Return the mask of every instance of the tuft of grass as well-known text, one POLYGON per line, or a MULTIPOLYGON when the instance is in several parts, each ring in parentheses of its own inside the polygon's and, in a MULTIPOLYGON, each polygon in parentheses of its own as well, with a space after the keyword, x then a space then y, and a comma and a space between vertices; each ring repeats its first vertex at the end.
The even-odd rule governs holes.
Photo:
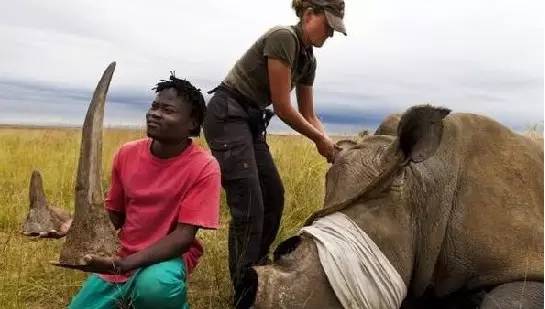
POLYGON ((535 140, 542 139, 543 139, 544 127, 544 126, 543 122, 535 124, 531 125, 530 124, 527 128, 523 133, 524 135, 529 137, 535 140))
MULTIPOLYGON (((48 263, 57 259, 63 240, 38 240, 22 236, 20 232, 29 206, 28 191, 30 176, 35 168, 42 173, 45 192, 50 203, 74 211, 74 184, 79 151, 81 131, 76 128, 0 128, 0 308, 65 308, 86 277, 84 273, 54 267, 48 263)), ((272 248, 280 241, 296 233, 305 219, 323 205, 324 180, 327 164, 317 153, 312 143, 299 136, 278 136, 268 135, 269 145, 285 187, 285 207, 280 230, 277 239, 272 248)), ((197 268, 189 279, 189 300, 192 308, 231 308, 232 291, 228 272, 227 251, 227 231, 230 215, 222 194, 221 217, 221 228, 216 231, 199 231, 198 236, 204 243, 205 253, 197 268)), ((103 185, 105 192, 109 184, 112 157, 117 148, 124 143, 144 136, 144 130, 105 129, 103 145, 103 185)), ((199 139, 198 144, 206 144, 199 139)))

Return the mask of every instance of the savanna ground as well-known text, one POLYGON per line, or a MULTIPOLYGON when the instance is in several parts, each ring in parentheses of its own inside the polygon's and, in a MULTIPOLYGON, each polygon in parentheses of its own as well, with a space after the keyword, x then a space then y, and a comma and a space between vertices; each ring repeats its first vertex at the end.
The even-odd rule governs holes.
MULTIPOLYGON (((28 189, 31 172, 36 169, 42 173, 45 191, 50 203, 73 211, 74 204, 73 191, 81 134, 79 129, 60 129, 0 127, 0 308, 64 308, 86 277, 85 273, 53 267, 49 262, 56 260, 63 240, 40 240, 23 237, 20 232, 28 207, 28 189)), ((296 233, 304 220, 315 210, 322 206, 324 186, 323 182, 327 164, 317 153, 310 142, 299 136, 269 136, 271 151, 279 169, 286 190, 284 215, 275 247, 278 242, 296 233)), ((196 270, 189 279, 189 297, 192 308, 230 308, 231 290, 227 266, 227 241, 228 211, 222 194, 221 227, 218 231, 200 231, 198 237, 205 243, 205 254, 196 270)), ((117 148, 124 143, 144 136, 144 132, 136 130, 108 129, 104 133, 103 154, 103 186, 105 190, 109 186, 112 156, 117 148)), ((543 139, 543 124, 529 127, 528 136, 543 139)))
MULTIPOLYGON (((21 228, 29 206, 28 191, 30 176, 34 169, 39 170, 43 178, 45 193, 50 203, 74 211, 74 183, 78 158, 81 133, 79 129, 20 128, 0 127, 0 308, 65 308, 87 274, 52 266, 49 262, 57 259, 63 240, 39 240, 21 236, 21 228)), ((313 144, 298 136, 269 136, 269 144, 283 180, 286 192, 284 214, 277 241, 283 240, 297 232, 304 220, 315 210, 321 207, 323 198, 323 182, 328 163, 317 154, 313 144)), ((232 295, 227 263, 227 230, 229 219, 228 211, 222 194, 221 215, 221 228, 216 231, 199 231, 198 236, 204 243, 205 253, 199 265, 189 279, 189 300, 192 308, 229 308, 232 295)), ((144 131, 135 130, 107 129, 104 134, 103 151, 103 189, 109 186, 112 157, 116 149, 124 143, 144 136, 144 131)))

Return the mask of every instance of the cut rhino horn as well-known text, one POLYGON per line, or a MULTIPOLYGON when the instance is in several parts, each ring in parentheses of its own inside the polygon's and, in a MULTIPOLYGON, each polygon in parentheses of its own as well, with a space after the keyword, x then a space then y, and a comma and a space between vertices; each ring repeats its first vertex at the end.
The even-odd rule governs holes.
POLYGON ((33 236, 41 235, 40 233, 58 229, 62 223, 57 216, 52 216, 48 204, 43 188, 41 173, 35 170, 32 174, 29 187, 29 199, 30 207, 23 226, 23 234, 33 236))
POLYGON ((43 188, 42 178, 40 173, 36 170, 34 170, 31 177, 29 189, 29 195, 30 207, 31 209, 36 208, 47 208, 47 200, 43 188))
POLYGON ((114 228, 108 217, 103 205, 103 196, 101 184, 102 178, 102 134, 105 99, 115 67, 115 61, 106 69, 94 92, 83 126, 80 154, 75 190, 75 209, 74 218, 70 229, 67 234, 65 242, 61 250, 59 266, 72 266, 85 265, 83 258, 86 254, 96 255, 105 257, 114 256, 117 251, 118 241, 114 228))

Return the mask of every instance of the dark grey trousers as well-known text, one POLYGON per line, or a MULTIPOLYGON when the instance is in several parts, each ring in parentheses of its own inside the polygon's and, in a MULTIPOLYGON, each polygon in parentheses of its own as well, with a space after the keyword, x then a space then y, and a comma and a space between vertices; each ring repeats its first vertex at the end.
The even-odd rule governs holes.
POLYGON ((244 291, 243 273, 249 267, 260 263, 267 258, 270 246, 277 234, 282 214, 284 201, 284 189, 276 167, 269 151, 264 132, 252 132, 249 125, 250 117, 248 112, 244 107, 225 91, 218 90, 209 101, 203 127, 206 140, 211 149, 213 155, 219 162, 222 175, 222 185, 226 193, 227 202, 231 216, 231 221, 229 225, 229 267, 231 278, 235 288, 235 303, 244 291))

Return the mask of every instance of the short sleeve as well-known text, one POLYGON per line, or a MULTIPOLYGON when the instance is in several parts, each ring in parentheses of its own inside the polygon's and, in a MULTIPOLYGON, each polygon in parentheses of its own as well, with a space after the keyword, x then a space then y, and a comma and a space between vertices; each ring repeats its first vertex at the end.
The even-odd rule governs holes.
POLYGON ((263 55, 270 58, 277 59, 281 60, 290 67, 293 67, 294 62, 297 48, 297 41, 288 29, 280 29, 274 31, 269 34, 264 43, 263 55))
POLYGON ((105 199, 105 209, 120 212, 125 212, 125 195, 123 187, 121 182, 120 171, 120 153, 120 149, 114 156, 112 166, 111 179, 110 186, 105 199))
POLYGON ((312 86, 315 78, 315 73, 317 65, 316 62, 316 58, 312 57, 312 60, 307 71, 302 77, 298 83, 307 86, 312 86))
POLYGON ((205 167, 201 173, 199 179, 196 180, 181 202, 178 222, 192 225, 208 229, 217 229, 219 225, 220 193, 221 187, 221 180, 219 166, 216 160, 212 159, 205 167))

